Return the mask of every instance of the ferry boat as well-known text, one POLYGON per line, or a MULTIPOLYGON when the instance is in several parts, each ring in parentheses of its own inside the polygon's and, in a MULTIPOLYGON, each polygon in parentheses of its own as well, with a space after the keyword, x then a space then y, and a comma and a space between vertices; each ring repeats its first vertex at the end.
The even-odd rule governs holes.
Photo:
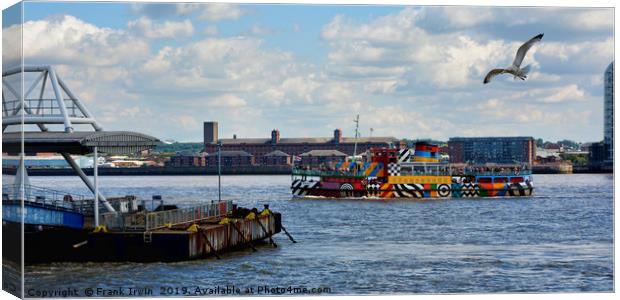
POLYGON ((423 142, 418 142, 413 149, 399 149, 389 148, 371 149, 367 152, 366 159, 358 159, 354 156, 341 162, 323 165, 320 169, 311 169, 300 166, 293 167, 291 189, 294 197, 357 198, 416 198, 420 199, 521 196, 531 196, 534 188, 531 170, 525 165, 501 165, 495 164, 475 165, 453 164, 439 161, 438 146, 423 142))

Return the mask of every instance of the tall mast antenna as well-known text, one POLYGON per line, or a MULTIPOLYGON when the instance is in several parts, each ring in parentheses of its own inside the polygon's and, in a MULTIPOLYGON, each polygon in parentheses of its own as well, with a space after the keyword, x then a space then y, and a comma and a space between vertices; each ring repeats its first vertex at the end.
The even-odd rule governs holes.
POLYGON ((359 113, 356 117, 356 118, 354 121, 356 125, 355 132, 355 139, 354 148, 353 161, 354 163, 356 159, 357 149, 357 139, 359 135, 359 113))

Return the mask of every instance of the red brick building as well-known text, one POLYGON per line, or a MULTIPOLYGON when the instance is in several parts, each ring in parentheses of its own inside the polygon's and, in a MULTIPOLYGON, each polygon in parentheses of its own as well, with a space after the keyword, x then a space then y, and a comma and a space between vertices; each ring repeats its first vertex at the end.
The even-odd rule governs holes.
MULTIPOLYGON (((257 162, 262 162, 265 155, 277 150, 289 155, 293 158, 309 151, 314 150, 337 150, 347 155, 353 155, 356 139, 352 137, 343 137, 341 129, 335 129, 332 137, 296 138, 281 138, 279 130, 275 129, 271 132, 271 138, 244 138, 220 139, 223 151, 244 151, 254 156, 257 162)), ((371 148, 392 147, 400 148, 405 147, 405 143, 393 137, 357 137, 357 155, 371 148)), ((205 152, 209 153, 213 153, 217 152, 217 140, 213 138, 204 140, 205 148, 205 152)), ((209 128, 209 133, 204 136, 212 137, 217 136, 217 129, 214 134, 211 122, 205 122, 205 128, 209 128)))
MULTIPOLYGON (((221 167, 248 166, 255 165, 255 160, 254 156, 244 151, 231 151, 221 151, 221 167)), ((206 160, 206 166, 218 166, 218 155, 217 150, 211 153, 210 153, 205 156, 206 160)))
POLYGON ((262 157, 261 164, 264 165, 276 165, 280 166, 285 165, 291 165, 292 163, 291 155, 290 155, 279 150, 276 150, 266 154, 262 157))
POLYGON ((202 167, 206 166, 206 160, 204 156, 188 155, 180 154, 169 158, 171 159, 165 162, 165 166, 178 167, 202 167))

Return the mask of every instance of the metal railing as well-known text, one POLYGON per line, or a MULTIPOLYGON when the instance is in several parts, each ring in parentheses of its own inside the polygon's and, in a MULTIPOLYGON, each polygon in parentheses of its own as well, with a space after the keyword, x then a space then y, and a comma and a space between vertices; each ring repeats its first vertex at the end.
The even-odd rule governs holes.
POLYGON ((310 170, 296 169, 292 169, 292 175, 307 176, 338 176, 343 177, 341 176, 356 177, 362 177, 365 175, 364 171, 353 172, 348 170, 339 171, 335 170, 310 170))
POLYGON ((12 184, 2 185, 2 199, 5 200, 25 201, 32 202, 43 205, 50 205, 56 207, 82 212, 85 200, 83 195, 41 187, 25 184, 23 186, 23 196, 22 194, 20 185, 12 184), (76 201, 75 203, 71 201, 76 201))
MULTIPOLYGON (((57 103, 57 99, 24 99, 24 103, 26 104, 28 110, 24 113, 27 115, 48 116, 61 116, 62 114, 61 110, 57 103)), ((17 112, 16 109, 20 107, 20 100, 3 100, 3 114, 7 116, 13 115, 17 112)), ((73 99, 64 99, 65 105, 67 112, 70 117, 85 117, 78 108, 73 99)))
POLYGON ((227 215, 232 212, 232 201, 221 201, 223 202, 212 203, 188 208, 184 208, 162 211, 147 212, 145 211, 131 214, 107 213, 100 214, 100 223, 110 229, 129 230, 142 230, 147 231, 182 224, 188 224, 201 221, 207 219, 219 217, 227 215))
MULTIPOLYGON (((413 170, 403 167, 400 171, 400 176, 423 176, 427 175, 440 176, 514 176, 531 175, 532 171, 529 169, 521 169, 517 171, 513 170, 493 171, 481 171, 469 168, 463 170, 459 170, 455 168, 449 169, 442 169, 438 170, 429 167, 429 170, 425 171, 419 170, 413 170)), ((336 171, 314 170, 292 169, 292 175, 297 176, 328 176, 351 177, 365 177, 364 171, 358 171, 357 173, 349 171, 336 171)))

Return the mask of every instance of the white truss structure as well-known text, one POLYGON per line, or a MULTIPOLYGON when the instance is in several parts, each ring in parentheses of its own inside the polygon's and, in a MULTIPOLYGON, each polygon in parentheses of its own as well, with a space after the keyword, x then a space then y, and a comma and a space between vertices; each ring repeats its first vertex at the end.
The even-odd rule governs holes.
POLYGON ((48 131, 47 124, 63 124, 65 132, 72 133, 74 124, 89 124, 97 131, 102 131, 102 128, 76 95, 71 91, 62 79, 58 77, 53 67, 49 66, 20 66, 2 72, 2 110, 3 116, 2 123, 4 132, 9 125, 33 124, 37 125, 41 131, 48 131), (24 82, 25 73, 34 73, 36 77, 28 87, 24 86, 23 98, 19 88, 15 87, 7 78, 12 75, 21 74, 20 82, 24 82))
MULTIPOLYGON (((42 132, 49 132, 46 125, 57 124, 63 124, 65 133, 70 134, 74 132, 73 124, 90 124, 96 132, 104 130, 77 97, 68 87, 62 79, 58 77, 53 67, 49 66, 20 66, 6 70, 2 74, 2 117, 3 133, 9 125, 26 125, 30 124, 37 125, 42 132), (29 85, 27 89, 20 89, 26 80, 26 73, 34 73, 35 78, 29 85), (13 78, 13 85, 9 77, 18 74, 19 78, 13 78), (30 97, 34 90, 38 91, 38 96, 30 97), (20 88, 14 87, 16 81, 20 88), (21 91, 25 91, 22 98, 21 91)), ((94 186, 68 153, 60 153, 94 194, 95 223, 98 227, 98 204, 101 200, 109 212, 116 212, 104 196, 98 191, 97 156, 97 148, 95 145, 94 150, 94 186)), ((23 188, 24 179, 27 179, 27 173, 22 157, 15 183, 23 188)))

